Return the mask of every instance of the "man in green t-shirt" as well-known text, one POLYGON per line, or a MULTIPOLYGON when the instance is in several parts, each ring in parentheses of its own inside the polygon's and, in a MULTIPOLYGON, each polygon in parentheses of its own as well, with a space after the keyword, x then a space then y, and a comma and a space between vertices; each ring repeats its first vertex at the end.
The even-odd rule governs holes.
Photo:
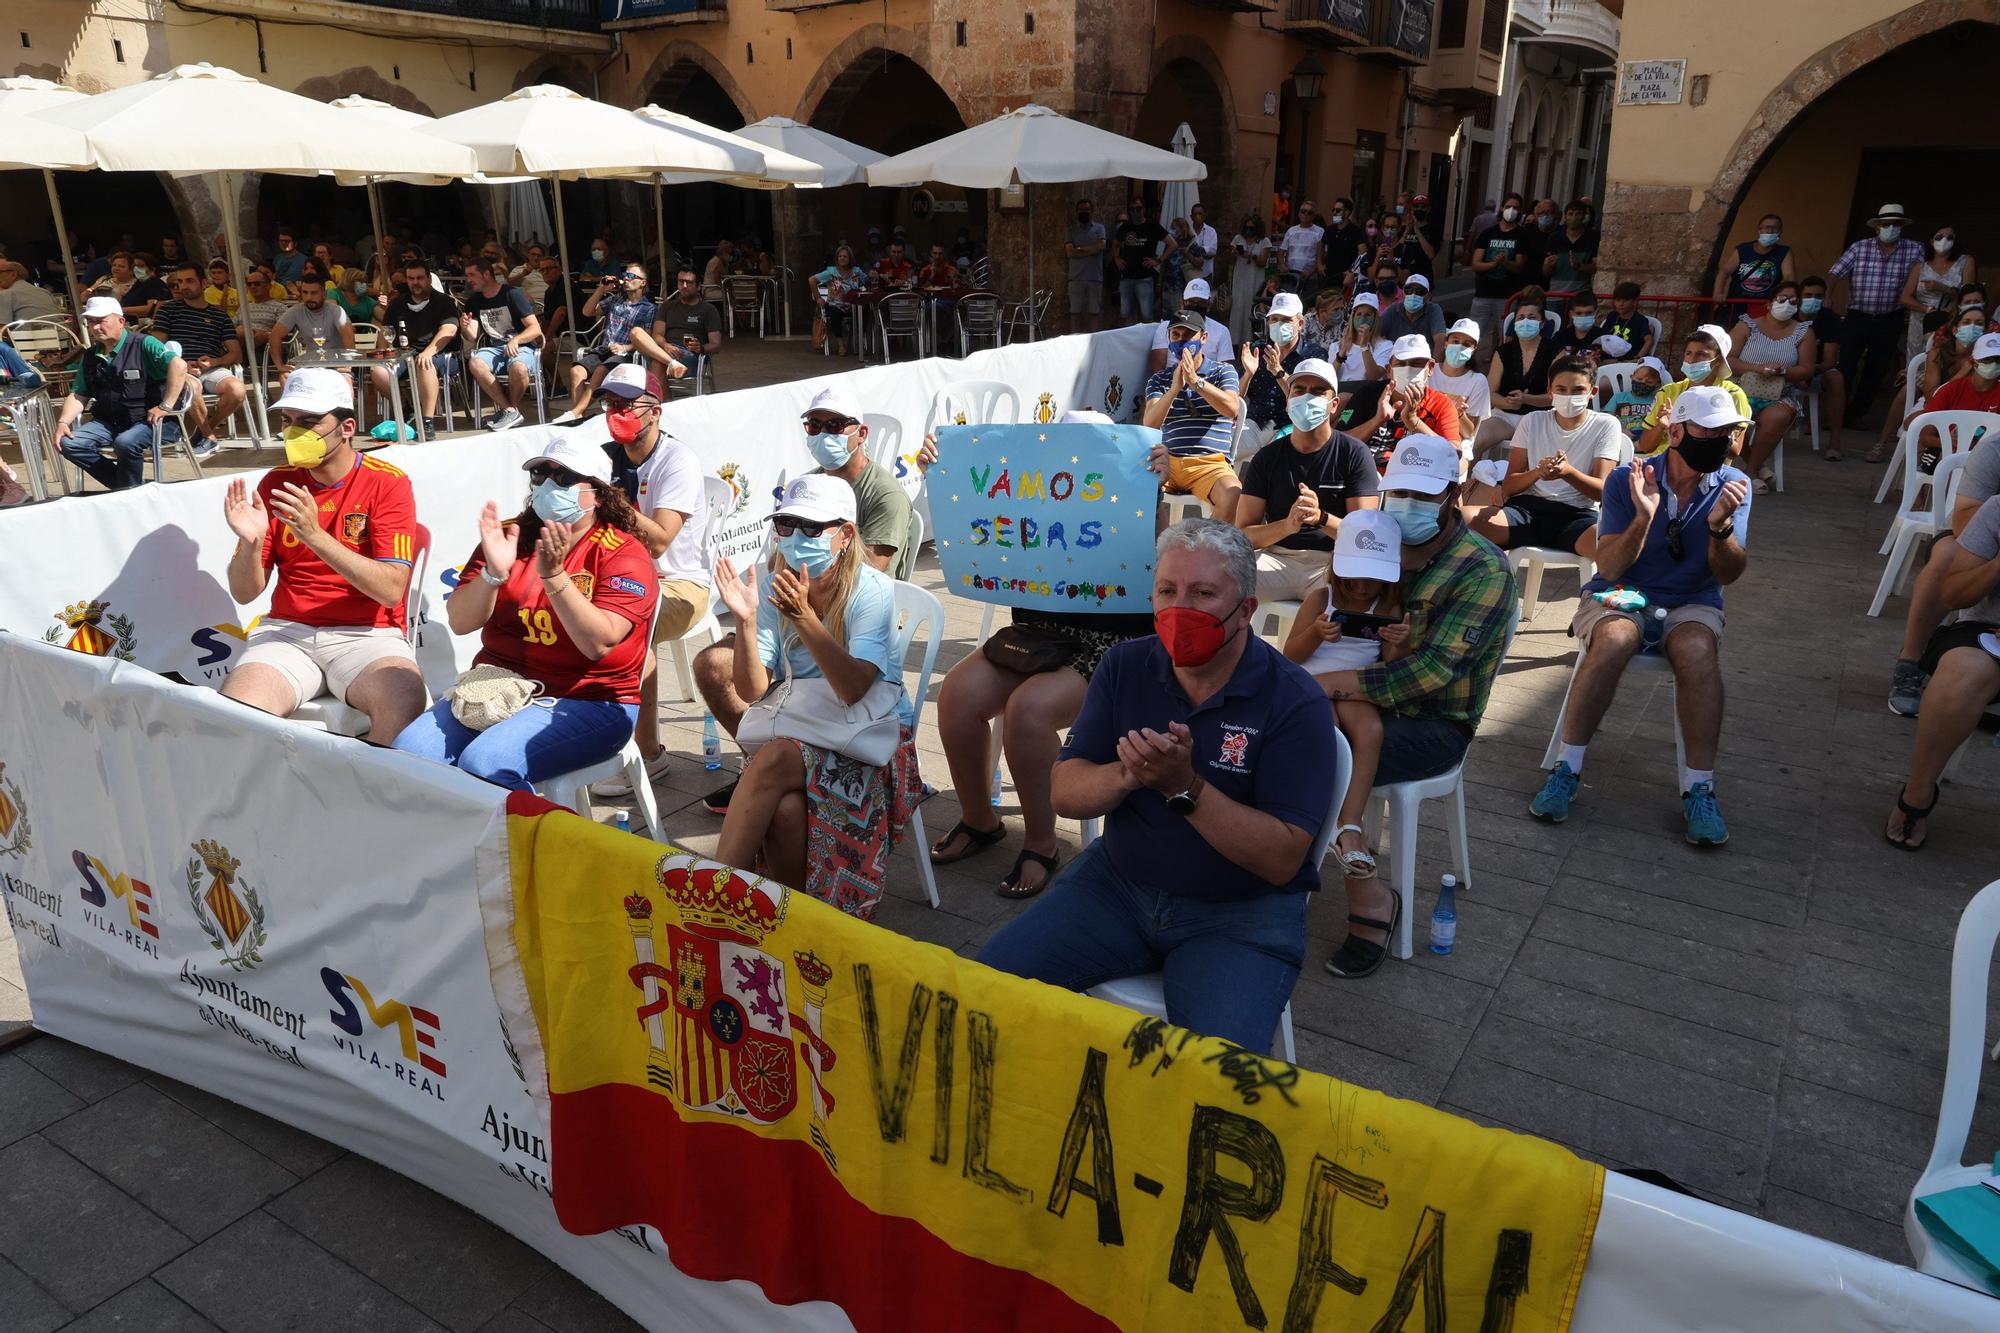
POLYGON ((911 501, 890 468, 873 463, 866 451, 867 428, 857 407, 841 390, 827 388, 816 395, 803 417, 807 448, 822 473, 846 480, 854 490, 864 558, 875 567, 900 580, 908 578, 917 554, 913 543, 914 513, 911 501))
POLYGON ((163 444, 179 439, 179 424, 168 414, 181 397, 188 378, 186 362, 164 342, 129 331, 118 299, 99 295, 86 301, 83 311, 84 321, 96 346, 83 357, 71 394, 63 402, 55 438, 62 454, 110 491, 141 484, 145 460, 151 453, 155 424, 161 424, 163 444), (91 410, 92 421, 78 424, 85 407, 91 410), (103 457, 108 448, 114 457, 103 457))

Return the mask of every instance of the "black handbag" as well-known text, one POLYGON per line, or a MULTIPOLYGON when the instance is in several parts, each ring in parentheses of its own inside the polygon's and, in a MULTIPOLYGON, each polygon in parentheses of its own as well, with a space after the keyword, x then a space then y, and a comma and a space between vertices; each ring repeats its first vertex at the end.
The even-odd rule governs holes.
POLYGON ((1064 667, 1085 645, 1053 626, 1012 624, 998 629, 981 645, 985 657, 994 666, 1025 675, 1041 674, 1064 667))

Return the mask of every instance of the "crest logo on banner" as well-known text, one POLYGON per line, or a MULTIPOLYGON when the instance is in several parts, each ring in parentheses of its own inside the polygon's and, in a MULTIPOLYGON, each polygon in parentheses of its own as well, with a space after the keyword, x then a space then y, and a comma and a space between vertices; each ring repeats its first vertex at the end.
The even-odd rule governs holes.
POLYGON ((130 617, 111 612, 110 603, 103 601, 83 601, 70 604, 55 616, 58 623, 45 631, 43 640, 82 654, 134 661, 138 642, 135 630, 130 617))
POLYGON ((18 781, 5 778, 6 763, 0 760, 0 856, 22 856, 32 848, 31 829, 26 800, 18 781))
POLYGON ((716 475, 730 487, 733 498, 733 505, 726 517, 732 517, 743 512, 750 502, 751 490, 750 478, 736 462, 722 464, 716 475))
POLYGON ((1058 415, 1054 402, 1052 393, 1045 392, 1040 395, 1033 414, 1036 423, 1045 424, 1054 422, 1058 415))
POLYGON ((1103 397, 1103 402, 1106 413, 1115 419, 1123 402, 1123 389, 1121 377, 1113 373, 1109 378, 1103 397))
POLYGON ((267 941, 266 910, 257 889, 236 877, 242 863, 217 842, 203 839, 190 845, 195 854, 185 865, 185 885, 190 907, 213 948, 222 955, 220 961, 234 970, 250 971, 262 962, 261 949, 267 941), (205 891, 201 885, 204 868, 209 878, 205 891))

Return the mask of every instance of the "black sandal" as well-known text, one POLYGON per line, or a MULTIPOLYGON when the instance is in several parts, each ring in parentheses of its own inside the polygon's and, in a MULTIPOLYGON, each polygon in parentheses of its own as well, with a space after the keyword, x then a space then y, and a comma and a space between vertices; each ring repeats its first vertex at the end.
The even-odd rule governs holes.
POLYGON ((1374 973, 1388 956, 1402 910, 1401 897, 1392 893, 1392 911, 1388 921, 1349 913, 1349 924, 1384 930, 1384 938, 1381 943, 1360 939, 1351 933, 1325 964, 1325 971, 1340 979, 1362 979, 1374 973))
POLYGON ((1926 821, 1937 806, 1941 793, 1941 783, 1934 786, 1934 797, 1929 806, 1921 808, 1915 807, 1906 801, 1907 786, 1900 788, 1896 800, 1897 807, 1905 818, 1901 837, 1889 834, 1885 829, 1884 838, 1892 845, 1913 852, 1920 851, 1925 842, 1911 843, 1909 837, 1918 830, 1919 821, 1926 821))
POLYGON ((951 831, 928 849, 932 865, 950 865, 969 858, 1004 840, 1006 833, 1004 821, 993 830, 987 831, 974 828, 961 819, 951 831), (949 843, 963 833, 968 840, 964 848, 956 854, 941 857, 938 849, 949 843))
POLYGON ((996 890, 998 896, 1008 899, 1025 899, 1037 895, 1053 881, 1059 864, 1059 857, 1055 855, 1045 855, 1023 849, 1019 854, 1009 875, 996 890), (1023 889, 1020 884, 1022 869, 1030 860, 1045 869, 1045 877, 1041 884, 1029 889, 1023 889))

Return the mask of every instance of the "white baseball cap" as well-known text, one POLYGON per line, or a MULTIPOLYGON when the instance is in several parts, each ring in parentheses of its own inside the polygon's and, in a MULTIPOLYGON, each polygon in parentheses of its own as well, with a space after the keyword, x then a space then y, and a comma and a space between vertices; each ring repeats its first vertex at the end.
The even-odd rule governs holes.
POLYGON ((1633 348, 1629 340, 1615 333, 1607 333, 1598 340, 1600 347, 1606 355, 1615 359, 1628 355, 1633 348))
POLYGON ((1339 522, 1332 561, 1332 571, 1337 577, 1376 579, 1394 583, 1401 580, 1400 554, 1402 539, 1399 526, 1391 515, 1378 509, 1360 509, 1348 512, 1339 522))
POLYGON ((629 363, 614 367, 608 372, 601 385, 601 392, 623 399, 630 400, 651 392, 645 369, 641 365, 629 363))
POLYGON ((91 319, 123 314, 123 307, 115 297, 100 295, 87 298, 83 308, 84 318, 91 319))
POLYGON ((1472 338, 1476 343, 1481 335, 1480 327, 1476 322, 1468 318, 1460 318, 1451 325, 1447 331, 1447 337, 1457 335, 1472 338))
POLYGON ((333 410, 353 410, 353 395, 352 382, 346 374, 330 368, 312 367, 298 369, 289 373, 284 381, 281 398, 271 404, 272 410, 290 410, 322 416, 333 410))
POLYGON ((1974 345, 1972 359, 1976 361, 2000 357, 2000 333, 1988 333, 1981 336, 1974 345))
POLYGON ((1708 428, 1731 427, 1745 424, 1749 419, 1737 406, 1733 397, 1727 390, 1713 386, 1695 386, 1682 391, 1674 403, 1670 417, 1670 422, 1695 424, 1708 428))
POLYGON ((1647 356, 1637 361, 1635 369, 1648 369, 1652 371, 1664 382, 1669 378, 1664 363, 1657 356, 1647 356))
POLYGON ((1460 479, 1460 455, 1457 446, 1441 437, 1420 434, 1406 436, 1396 446, 1380 484, 1382 491, 1405 490, 1435 496, 1460 479))
POLYGON ((1431 348, 1427 339, 1418 334, 1406 334, 1396 339, 1392 349, 1391 361, 1396 362, 1415 359, 1421 359, 1426 362, 1431 361, 1431 348))
POLYGON ((1059 424, 1088 424, 1111 425, 1117 424, 1106 414, 1090 409, 1066 409, 1058 419, 1059 424))
POLYGON ((1730 369, 1729 355, 1732 343, 1729 333, 1718 324, 1709 323, 1698 326, 1696 331, 1711 338, 1718 347, 1718 361, 1726 374, 1730 369))
POLYGON ((814 472, 794 478, 787 486, 772 516, 785 515, 817 523, 840 521, 852 524, 856 522, 856 501, 854 489, 844 479, 814 472))
POLYGON ((1209 285, 1204 279, 1196 278, 1185 283, 1182 295, 1183 301, 1202 300, 1211 300, 1211 290, 1209 285))
POLYGON ((1301 359, 1294 367, 1290 375, 1294 384, 1302 377, 1310 377, 1321 380, 1331 389, 1337 392, 1339 387, 1336 369, 1329 361, 1318 357, 1301 359))
POLYGON ((1374 292, 1365 292, 1358 295, 1353 299, 1352 308, 1367 307, 1380 313, 1381 303, 1379 298, 1374 292))
POLYGON ((1430 291, 1430 280, 1420 273, 1413 273, 1402 283, 1406 289, 1413 288, 1419 288, 1425 291, 1430 291))
POLYGON ((610 459, 602 443, 578 438, 578 432, 559 430, 553 433, 557 436, 538 453, 523 464, 523 471, 544 463, 550 463, 604 485, 613 483, 610 459))
POLYGON ((1273 298, 1268 313, 1273 318, 1289 316, 1295 318, 1303 316, 1303 309, 1301 298, 1294 292, 1285 291, 1277 293, 1273 298))
POLYGON ((811 401, 807 413, 822 412, 831 415, 837 415, 854 422, 861 422, 863 415, 859 408, 842 389, 829 387, 818 392, 811 401))

